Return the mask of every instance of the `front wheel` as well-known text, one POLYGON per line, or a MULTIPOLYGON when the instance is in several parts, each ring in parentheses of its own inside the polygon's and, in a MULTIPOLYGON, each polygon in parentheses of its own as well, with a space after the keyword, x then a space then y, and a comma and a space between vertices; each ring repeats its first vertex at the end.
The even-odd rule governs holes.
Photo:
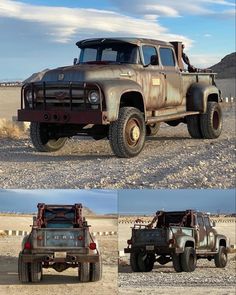
POLYGON ((30 129, 30 137, 33 144, 37 151, 42 152, 53 152, 58 150, 62 148, 66 142, 68 138, 53 138, 53 137, 48 126, 48 124, 36 122, 31 122, 30 129))
POLYGON ((220 106, 218 102, 208 102, 207 105, 207 110, 205 114, 201 114, 200 117, 200 121, 201 131, 204 139, 212 139, 217 138, 220 136, 222 129, 223 122, 222 119, 222 111, 220 106))
POLYGON ((219 249, 219 251, 214 257, 215 266, 218 268, 224 268, 227 264, 227 251, 225 247, 224 246, 220 246, 219 249))
POLYGON ((133 107, 121 107, 119 114, 118 119, 110 124, 109 133, 109 139, 111 147, 115 155, 119 157, 126 158, 134 157, 138 155, 142 150, 144 146, 145 142, 146 130, 144 118, 143 114, 137 109, 133 107))

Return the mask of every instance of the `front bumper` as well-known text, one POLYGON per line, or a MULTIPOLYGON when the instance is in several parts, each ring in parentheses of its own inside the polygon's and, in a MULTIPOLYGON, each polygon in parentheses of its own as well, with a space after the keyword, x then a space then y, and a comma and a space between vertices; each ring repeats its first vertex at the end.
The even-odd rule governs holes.
POLYGON ((18 121, 35 122, 45 123, 64 124, 93 124, 100 125, 108 123, 107 119, 107 115, 105 111, 95 110, 74 111, 56 110, 36 110, 26 109, 18 110, 18 121))

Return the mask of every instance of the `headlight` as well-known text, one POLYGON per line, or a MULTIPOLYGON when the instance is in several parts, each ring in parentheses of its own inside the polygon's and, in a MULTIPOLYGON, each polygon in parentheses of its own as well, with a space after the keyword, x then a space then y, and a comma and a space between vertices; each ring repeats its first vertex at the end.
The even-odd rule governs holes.
POLYGON ((100 100, 100 96, 98 92, 96 91, 91 91, 90 93, 89 91, 88 98, 89 102, 92 104, 99 104, 100 100))
POLYGON ((29 89, 26 93, 26 98, 29 103, 32 103, 32 91, 30 90, 29 89))

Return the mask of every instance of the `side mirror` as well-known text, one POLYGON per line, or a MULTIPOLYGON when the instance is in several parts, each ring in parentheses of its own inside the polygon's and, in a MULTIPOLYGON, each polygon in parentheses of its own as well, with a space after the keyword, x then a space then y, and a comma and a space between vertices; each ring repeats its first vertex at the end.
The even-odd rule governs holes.
POLYGON ((153 65, 158 65, 159 64, 158 55, 152 55, 150 59, 150 64, 153 65))
POLYGON ((78 62, 78 58, 74 58, 73 63, 73 65, 76 65, 78 62))

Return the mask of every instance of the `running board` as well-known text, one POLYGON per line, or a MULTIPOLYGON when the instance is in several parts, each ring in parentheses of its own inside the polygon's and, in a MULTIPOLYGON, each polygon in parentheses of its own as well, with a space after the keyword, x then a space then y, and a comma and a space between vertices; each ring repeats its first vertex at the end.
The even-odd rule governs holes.
POLYGON ((186 117, 186 116, 195 115, 199 114, 201 112, 197 112, 189 111, 187 112, 176 113, 165 115, 161 115, 153 117, 148 117, 147 119, 147 123, 150 124, 156 123, 159 122, 163 122, 167 121, 178 120, 178 119, 186 117))

